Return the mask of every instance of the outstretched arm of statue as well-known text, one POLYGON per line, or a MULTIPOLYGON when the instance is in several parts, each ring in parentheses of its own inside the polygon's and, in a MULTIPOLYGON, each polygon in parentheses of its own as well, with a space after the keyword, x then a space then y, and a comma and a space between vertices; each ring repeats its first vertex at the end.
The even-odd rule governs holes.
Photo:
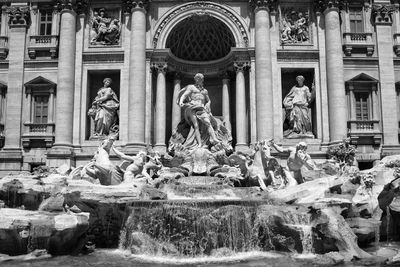
POLYGON ((289 149, 285 149, 282 147, 278 145, 272 140, 271 139, 270 144, 280 153, 290 152, 290 150, 289 149))
POLYGON ((112 149, 118 157, 124 160, 130 161, 132 162, 134 161, 134 157, 129 156, 123 153, 118 150, 113 146, 112 145, 112 149))

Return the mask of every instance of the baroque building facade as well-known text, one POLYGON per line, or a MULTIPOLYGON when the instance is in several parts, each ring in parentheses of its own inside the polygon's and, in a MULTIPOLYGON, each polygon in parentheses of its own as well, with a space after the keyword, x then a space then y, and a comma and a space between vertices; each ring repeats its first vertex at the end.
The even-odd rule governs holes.
POLYGON ((300 1, 288 0, 181 1, 155 0, 151 1, 117 0, 105 1, 65 0, 51 1, 47 0, 15 1, 2 1, 0 25, 0 174, 30 169, 40 165, 58 166, 65 163, 76 166, 90 160, 103 135, 118 131, 118 140, 114 143, 129 155, 147 147, 163 152, 167 149, 168 141, 183 115, 176 101, 182 88, 193 83, 193 75, 203 72, 214 116, 220 118, 232 133, 235 150, 245 150, 258 140, 273 138, 284 146, 290 146, 300 141, 308 142, 311 156, 321 159, 325 158, 327 147, 349 137, 359 150, 358 162, 366 166, 386 155, 400 153, 399 134, 400 108, 400 0, 304 0, 300 1), (297 96, 303 92, 306 96, 300 101, 297 96), (105 103, 105 95, 112 95, 105 103))

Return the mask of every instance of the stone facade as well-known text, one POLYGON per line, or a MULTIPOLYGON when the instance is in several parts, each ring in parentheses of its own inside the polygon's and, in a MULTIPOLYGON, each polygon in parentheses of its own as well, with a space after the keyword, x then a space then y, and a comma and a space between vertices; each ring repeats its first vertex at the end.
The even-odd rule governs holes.
POLYGON ((90 159, 99 144, 99 140, 92 138, 93 123, 87 113, 104 78, 109 77, 114 81, 111 86, 120 101, 118 117, 119 123, 119 136, 115 144, 128 154, 136 154, 140 149, 151 147, 162 153, 166 151, 171 134, 182 116, 176 102, 180 89, 191 83, 195 73, 200 72, 204 74, 214 116, 221 118, 227 128, 232 130, 234 149, 245 150, 258 140, 272 138, 284 146, 290 146, 300 140, 284 138, 283 132, 288 127, 282 101, 296 81, 295 76, 303 75, 312 95, 309 107, 314 138, 305 139, 314 158, 325 158, 327 147, 349 136, 360 152, 358 162, 372 162, 386 155, 400 153, 399 134, 400 108, 400 0, 359 0, 355 1, 337 0, 285 0, 194 2, 116 0, 108 1, 64 0, 56 1, 38 0, 15 3, 8 1, 1 7, 0 48, 0 174, 28 170, 42 164, 54 166, 66 163, 77 167, 90 159))

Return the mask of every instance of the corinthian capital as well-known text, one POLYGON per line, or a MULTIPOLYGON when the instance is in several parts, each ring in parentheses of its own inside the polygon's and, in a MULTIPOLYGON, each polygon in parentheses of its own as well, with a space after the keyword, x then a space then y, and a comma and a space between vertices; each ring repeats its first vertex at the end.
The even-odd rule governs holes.
POLYGON ((317 11, 322 13, 327 10, 334 9, 340 9, 344 8, 347 3, 347 0, 314 0, 314 6, 316 10, 317 11))
POLYGON ((168 66, 166 62, 153 62, 151 65, 151 67, 154 71, 161 72, 165 74, 167 71, 168 66))
POLYGON ((149 4, 149 0, 123 0, 123 9, 124 13, 130 13, 135 9, 140 9, 147 10, 149 4))
POLYGON ((395 6, 394 5, 390 5, 374 4, 372 8, 372 13, 373 19, 375 24, 386 25, 392 25, 392 14, 395 10, 395 6))
POLYGON ((276 8, 277 0, 249 0, 251 6, 253 6, 256 10, 259 9, 265 9, 269 11, 274 11, 276 8))
POLYGON ((12 6, 7 9, 7 12, 9 16, 9 23, 10 27, 26 27, 29 25, 30 21, 30 11, 28 6, 12 6))
POLYGON ((246 61, 235 61, 234 64, 234 68, 236 72, 243 71, 249 68, 250 66, 250 62, 246 61))
POLYGON ((88 0, 56 0, 54 6, 55 10, 59 11, 59 12, 63 10, 72 10, 76 12, 78 14, 86 14, 88 10, 89 4, 88 5, 88 0))

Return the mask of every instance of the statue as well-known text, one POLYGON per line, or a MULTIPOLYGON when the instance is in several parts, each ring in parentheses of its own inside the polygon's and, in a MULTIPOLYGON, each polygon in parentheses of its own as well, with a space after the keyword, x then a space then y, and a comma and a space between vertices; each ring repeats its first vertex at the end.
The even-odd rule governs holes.
POLYGON ((101 8, 98 12, 96 11, 93 12, 92 23, 93 36, 91 39, 91 44, 96 44, 111 45, 119 43, 120 35, 120 23, 118 19, 113 19, 107 16, 104 8, 101 8))
POLYGON ((110 150, 115 140, 115 136, 111 136, 106 139, 102 141, 95 154, 92 160, 82 168, 77 168, 75 172, 80 171, 80 175, 72 174, 72 176, 76 176, 81 178, 90 177, 94 181, 98 180, 102 185, 116 185, 121 183, 123 174, 120 169, 115 166, 109 159, 110 150))
POLYGON ((308 12, 298 12, 291 10, 293 11, 284 11, 285 15, 281 19, 281 44, 295 44, 307 42, 310 40, 309 29, 309 17, 308 12))
POLYGON ((311 93, 309 88, 303 84, 305 80, 303 76, 296 76, 297 85, 293 87, 288 94, 284 99, 283 103, 286 113, 286 120, 288 121, 289 127, 284 133, 284 137, 289 138, 315 138, 312 132, 311 121, 309 113, 309 104, 311 101, 311 93))
POLYGON ((177 102, 182 109, 183 110, 184 118, 178 125, 170 140, 169 150, 173 151, 178 144, 183 145, 184 149, 191 151, 191 150, 204 147, 212 150, 225 150, 228 154, 232 148, 230 147, 231 137, 230 132, 226 129, 222 122, 213 116, 210 109, 211 101, 209 97, 208 92, 203 86, 204 78, 203 74, 199 73, 194 76, 195 83, 187 86, 180 91, 177 102))
POLYGON ((102 136, 106 136, 112 133, 118 132, 118 119, 119 101, 115 93, 110 86, 112 82, 111 78, 106 78, 103 80, 104 86, 99 89, 90 109, 89 108, 88 114, 94 121, 94 137, 102 136))
POLYGON ((123 182, 126 183, 132 183, 137 181, 141 182, 141 181, 149 183, 152 183, 151 178, 145 171, 144 167, 146 163, 147 158, 147 154, 145 151, 141 151, 135 156, 130 156, 123 153, 118 150, 113 146, 112 147, 112 148, 114 152, 119 158, 124 160, 127 161, 128 166, 126 167, 125 172, 123 176, 123 182))
POLYGON ((300 184, 304 182, 301 172, 301 168, 304 166, 311 170, 317 170, 317 167, 310 157, 306 152, 307 148, 307 144, 303 142, 298 143, 295 147, 290 147, 286 149, 282 147, 277 145, 272 139, 270 142, 273 147, 280 153, 290 153, 287 162, 287 168, 284 170, 286 178, 287 184, 289 186, 300 184))

